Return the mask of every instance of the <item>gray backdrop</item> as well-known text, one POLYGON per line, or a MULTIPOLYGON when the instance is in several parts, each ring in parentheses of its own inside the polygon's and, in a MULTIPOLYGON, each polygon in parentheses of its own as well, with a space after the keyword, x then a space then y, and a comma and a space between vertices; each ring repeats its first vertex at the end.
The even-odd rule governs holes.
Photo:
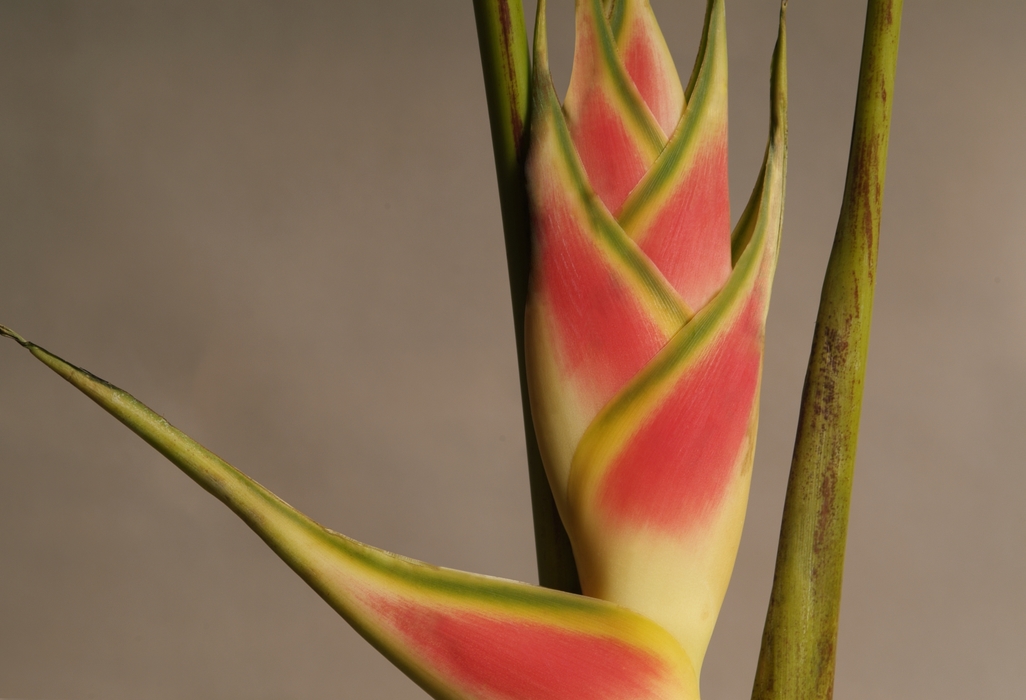
MULTIPOLYGON (((2 3, 0 12, 0 322, 131 391, 183 429, 325 524, 369 543, 442 565, 536 581, 508 294, 480 65, 470 2, 375 1, 355 3, 2 3)), ((1026 5, 1019 0, 907 2, 897 80, 876 309, 845 584, 836 693, 837 698, 1021 698, 1026 641, 1024 484, 1026 396, 1026 79, 1026 5)), ((9 341, 0 344, 0 698, 417 698, 423 693, 368 646, 231 514, 130 433, 9 341)), ((748 697, 758 651, 799 398, 821 280, 842 194, 865 2, 794 1, 790 11, 790 166, 783 246, 769 322, 760 434, 751 508, 735 574, 702 678, 706 700, 748 697)), ((753 184, 766 136, 769 60, 775 33, 775 1, 728 2, 731 85, 731 184, 735 218, 753 184)), ((698 42, 703 2, 652 0, 685 75, 698 42)), ((566 87, 572 50, 571 2, 556 0, 550 14, 557 85, 566 87)))

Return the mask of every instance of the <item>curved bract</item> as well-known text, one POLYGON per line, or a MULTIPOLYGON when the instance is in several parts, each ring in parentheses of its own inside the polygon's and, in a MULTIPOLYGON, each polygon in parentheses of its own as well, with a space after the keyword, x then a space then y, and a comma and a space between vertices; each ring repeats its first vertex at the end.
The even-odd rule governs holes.
POLYGON ((637 610, 674 634, 699 669, 729 580, 745 514, 755 441, 765 322, 780 235, 786 161, 786 49, 783 16, 773 66, 770 138, 763 167, 750 201, 733 234, 729 230, 726 160, 726 48, 722 0, 709 1, 700 51, 687 91, 682 89, 646 0, 578 0, 575 62, 565 103, 559 104, 548 72, 544 2, 540 3, 536 32, 532 135, 527 174, 535 237, 533 268, 526 319, 526 348, 532 411, 550 484, 574 547, 583 593, 637 610))
POLYGON ((434 697, 452 699, 597 700, 689 700, 698 698, 697 677, 686 654, 668 633, 646 617, 610 603, 517 582, 436 567, 365 545, 320 526, 181 432, 129 394, 55 356, 0 325, 0 334, 14 338, 43 362, 156 448, 198 483, 238 514, 271 548, 363 636, 434 697))

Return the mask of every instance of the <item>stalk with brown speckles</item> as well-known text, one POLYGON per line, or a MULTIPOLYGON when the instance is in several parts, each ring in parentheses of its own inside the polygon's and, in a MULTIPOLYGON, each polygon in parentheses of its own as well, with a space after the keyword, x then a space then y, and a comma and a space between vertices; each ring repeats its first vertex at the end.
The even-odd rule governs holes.
POLYGON ((870 327, 893 90, 903 0, 869 0, 853 132, 844 198, 823 288, 805 387, 781 530, 775 576, 753 692, 753 700, 820 700, 832 697, 838 622, 846 535, 870 327))

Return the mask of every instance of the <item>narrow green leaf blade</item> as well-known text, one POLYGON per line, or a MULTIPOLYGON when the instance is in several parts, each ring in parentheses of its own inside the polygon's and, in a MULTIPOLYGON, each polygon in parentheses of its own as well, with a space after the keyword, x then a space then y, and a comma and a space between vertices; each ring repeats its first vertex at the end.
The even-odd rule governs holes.
POLYGON ((832 698, 837 632, 847 526, 872 311, 879 230, 902 7, 902 0, 869 0, 852 140, 843 202, 824 284, 805 386, 780 535, 775 575, 753 692, 753 700, 816 700, 832 698))

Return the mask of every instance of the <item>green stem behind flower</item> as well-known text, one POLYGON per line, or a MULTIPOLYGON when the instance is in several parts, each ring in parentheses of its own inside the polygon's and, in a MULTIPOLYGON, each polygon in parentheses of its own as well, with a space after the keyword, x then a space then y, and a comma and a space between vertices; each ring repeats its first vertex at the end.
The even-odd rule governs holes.
POLYGON ((518 361, 540 585, 574 593, 580 593, 580 585, 569 539, 558 514, 542 462, 530 409, 524 353, 524 316, 530 260, 530 226, 524 177, 524 163, 528 139, 530 88, 530 68, 523 8, 520 0, 474 0, 474 6, 490 120, 510 283, 518 361))
POLYGON ((869 0, 852 139, 843 203, 823 288, 803 398, 782 523, 774 581, 753 692, 753 700, 820 700, 832 697, 836 644, 846 535, 872 311, 879 231, 902 6, 902 0, 869 0))

